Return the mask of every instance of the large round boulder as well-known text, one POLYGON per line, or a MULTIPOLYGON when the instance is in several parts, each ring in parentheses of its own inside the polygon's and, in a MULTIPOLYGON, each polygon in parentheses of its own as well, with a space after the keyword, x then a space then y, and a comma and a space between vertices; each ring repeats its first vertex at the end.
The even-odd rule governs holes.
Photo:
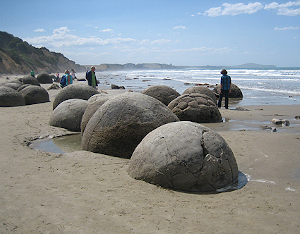
POLYGON ((0 86, 0 106, 3 107, 7 107, 22 106, 26 105, 24 97, 18 92, 14 89, 6 86, 0 86))
POLYGON ((129 162, 127 170, 131 177, 140 180, 174 190, 203 192, 214 191, 232 184, 238 179, 238 167, 233 152, 225 141, 219 134, 208 128, 200 124, 187 121, 183 121, 166 124, 154 130, 147 135, 136 148, 129 162))
POLYGON ((28 76, 24 76, 22 79, 22 83, 25 84, 29 84, 33 85, 40 86, 40 84, 38 80, 37 79, 37 78, 30 76, 32 75, 26 75, 28 76))
POLYGON ((161 102, 156 99, 144 94, 132 92, 128 92, 110 99, 103 104, 92 116, 86 126, 82 136, 82 149, 94 152, 125 158, 130 158, 135 148, 147 134, 156 128, 164 124, 171 122, 179 121, 175 114, 166 106, 161 102))
POLYGON ((64 128, 75 132, 81 132, 81 123, 82 117, 87 107, 88 103, 86 100, 78 99, 70 99, 61 103, 54 109, 51 117, 49 123, 51 126, 64 128))
POLYGON ((24 97, 26 104, 27 105, 36 104, 40 103, 49 102, 49 95, 47 91, 47 90, 40 86, 32 85, 30 85, 20 90, 19 93, 24 97))
MULTIPOLYGON (((243 94, 241 90, 237 85, 233 84, 231 84, 231 91, 229 95, 229 98, 243 98, 243 94)), ((220 89, 221 85, 219 83, 218 85, 214 87, 213 91, 217 94, 218 97, 220 93, 220 89)))
POLYGON ((56 96, 53 102, 53 109, 54 109, 62 102, 69 99, 80 99, 87 100, 92 96, 99 93, 98 92, 95 88, 94 88, 90 86, 82 84, 82 85, 75 84, 71 84, 63 88, 56 96))
POLYGON ((156 86, 151 86, 148 88, 142 91, 141 93, 145 94, 157 99, 166 105, 167 105, 173 100, 179 96, 181 95, 175 90, 170 87, 163 85, 154 85, 156 86))
POLYGON ((193 86, 195 87, 191 87, 185 90, 182 94, 182 95, 187 94, 194 93, 198 93, 206 95, 211 98, 214 103, 217 104, 217 99, 215 93, 210 89, 206 87, 202 86, 193 86))
POLYGON ((197 93, 191 93, 189 94, 185 94, 180 96, 172 101, 168 106, 178 117, 182 121, 190 121, 200 123, 222 122, 222 117, 220 112, 217 106, 211 99, 211 98, 206 95, 197 93))
POLYGON ((46 73, 40 73, 42 74, 38 74, 37 79, 40 84, 52 84, 53 82, 53 81, 50 75, 46 73))

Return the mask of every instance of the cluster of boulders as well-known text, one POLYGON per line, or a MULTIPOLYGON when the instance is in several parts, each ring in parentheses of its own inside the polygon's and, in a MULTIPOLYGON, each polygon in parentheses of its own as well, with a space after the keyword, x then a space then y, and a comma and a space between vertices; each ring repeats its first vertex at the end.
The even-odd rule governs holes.
POLYGON ((50 119, 50 125, 65 128, 72 131, 81 132, 82 138, 81 145, 83 150, 131 159, 129 163, 128 172, 131 177, 172 189, 187 191, 215 191, 235 182, 238 177, 238 169, 233 152, 220 135, 199 123, 204 122, 217 122, 222 121, 222 117, 216 105, 216 97, 212 90, 205 87, 194 87, 187 90, 181 95, 172 88, 165 86, 152 86, 141 93, 133 92, 126 92, 116 95, 110 95, 104 92, 100 93, 90 86, 73 84, 66 87, 59 92, 53 103, 53 113, 50 119))
POLYGON ((5 83, 1 84, 0 89, 0 107, 10 107, 28 105, 42 103, 49 101, 49 95, 46 89, 40 86, 40 83, 37 78, 36 78, 29 75, 17 80, 12 81, 8 81, 5 83))

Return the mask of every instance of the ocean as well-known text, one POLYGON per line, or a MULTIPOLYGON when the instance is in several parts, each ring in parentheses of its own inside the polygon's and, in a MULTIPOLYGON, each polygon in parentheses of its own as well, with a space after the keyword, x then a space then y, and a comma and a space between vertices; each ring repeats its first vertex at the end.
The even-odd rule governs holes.
MULTIPOLYGON (((230 99, 229 104, 231 106, 264 105, 300 105, 300 70, 265 70, 243 69, 228 69, 228 73, 231 77, 232 83, 238 86, 241 90, 244 96, 242 100, 230 99)), ((214 85, 219 84, 221 76, 220 70, 191 70, 147 70, 125 71, 96 72, 97 79, 99 80, 101 85, 110 87, 111 84, 122 86, 129 90, 141 91, 153 85, 166 85, 174 89, 182 95, 182 92, 188 88, 198 84, 205 84, 214 85)))

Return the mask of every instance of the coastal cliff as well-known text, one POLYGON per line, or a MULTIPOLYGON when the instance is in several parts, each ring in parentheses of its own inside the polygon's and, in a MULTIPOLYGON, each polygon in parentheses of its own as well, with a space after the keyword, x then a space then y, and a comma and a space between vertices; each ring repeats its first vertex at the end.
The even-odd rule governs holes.
POLYGON ((73 69, 78 72, 85 71, 86 67, 80 65, 70 60, 60 53, 51 52, 46 47, 37 48, 29 44, 25 41, 6 32, 0 31, 0 74, 26 74, 33 70, 37 73, 44 72, 52 73, 57 72, 62 72, 67 69, 73 69))

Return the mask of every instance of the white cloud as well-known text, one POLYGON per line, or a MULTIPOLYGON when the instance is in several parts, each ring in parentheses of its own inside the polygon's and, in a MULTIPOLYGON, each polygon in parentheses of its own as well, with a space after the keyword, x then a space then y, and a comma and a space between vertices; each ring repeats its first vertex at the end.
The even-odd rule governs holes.
POLYGON ((70 30, 66 27, 61 27, 57 29, 54 29, 53 34, 54 35, 49 36, 45 36, 30 38, 26 38, 25 41, 36 46, 62 47, 63 46, 72 46, 93 45, 106 45, 111 44, 132 43, 137 42, 138 40, 130 38, 124 38, 118 37, 116 38, 104 39, 97 37, 93 37, 87 38, 81 37, 71 34, 69 34, 70 30))
POLYGON ((272 2, 272 3, 266 5, 264 9, 269 10, 277 10, 277 15, 295 16, 300 15, 300 8, 293 9, 295 8, 292 7, 299 6, 300 6, 300 0, 292 2, 293 1, 291 1, 284 4, 280 4, 276 2, 272 2))
POLYGON ((139 44, 142 45, 150 44, 151 43, 150 40, 146 39, 139 41, 139 44))
POLYGON ((34 32, 46 32, 46 30, 42 29, 38 29, 34 30, 34 32))
POLYGON ((295 30, 300 29, 300 27, 295 27, 291 26, 289 27, 285 27, 281 28, 277 27, 273 30, 295 30))
POLYGON ((205 13, 203 15, 211 17, 215 17, 223 15, 222 14, 222 12, 221 7, 216 7, 212 8, 208 9, 210 10, 205 11, 205 13))
POLYGON ((279 15, 294 16, 300 15, 300 8, 296 9, 292 9, 282 8, 284 9, 279 9, 277 14, 279 15))
POLYGON ((225 15, 233 15, 233 16, 241 14, 251 14, 255 13, 260 10, 263 9, 263 5, 259 2, 254 2, 256 3, 250 3, 247 5, 243 4, 245 3, 240 3, 234 4, 224 3, 221 7, 217 7, 211 8, 204 13, 203 15, 211 17, 215 17, 225 15))
POLYGON ((115 31, 109 28, 107 29, 101 30, 101 32, 112 32, 115 31))
POLYGON ((216 53, 227 53, 233 51, 233 50, 227 47, 220 48, 210 47, 194 47, 196 48, 184 49, 177 49, 172 52, 180 53, 184 53, 188 52, 189 53, 193 52, 200 53, 207 53, 211 54, 216 53))
POLYGON ((153 44, 164 44, 169 43, 172 41, 170 40, 165 39, 161 39, 159 40, 155 40, 150 43, 153 44))
POLYGON ((185 26, 179 25, 181 26, 176 26, 172 28, 174 29, 178 30, 176 29, 181 29, 185 30, 187 28, 185 26))
POLYGON ((56 34, 66 34, 64 33, 71 31, 66 27, 61 27, 57 29, 54 29, 53 33, 56 34))

